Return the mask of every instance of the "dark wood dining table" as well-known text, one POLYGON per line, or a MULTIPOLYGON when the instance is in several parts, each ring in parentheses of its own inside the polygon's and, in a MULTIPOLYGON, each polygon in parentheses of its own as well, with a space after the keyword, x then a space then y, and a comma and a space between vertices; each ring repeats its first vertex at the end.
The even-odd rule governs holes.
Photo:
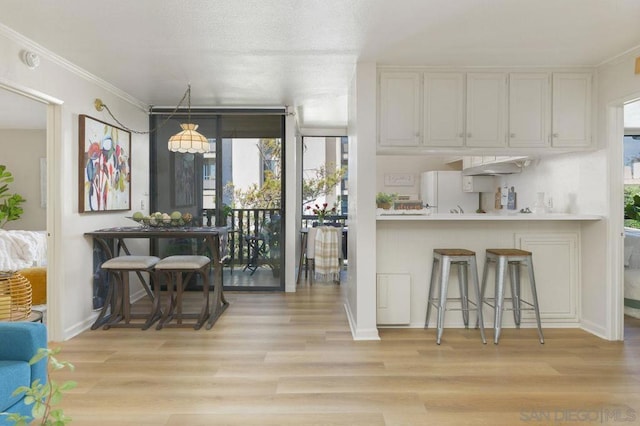
MULTIPOLYGON (((99 246, 104 252, 105 260, 113 258, 123 252, 127 255, 131 254, 126 244, 127 239, 148 239, 173 238, 194 239, 204 242, 202 254, 210 257, 213 270, 213 282, 214 288, 207 328, 211 328, 216 321, 229 305, 223 294, 222 275, 221 248, 226 246, 227 228, 217 227, 175 227, 175 228, 133 226, 131 227, 118 227, 103 229, 85 233, 84 235, 92 238, 95 245, 99 246)), ((96 328, 108 320, 104 315, 100 315, 92 327, 96 328)), ((139 278, 145 287, 149 287, 141 273, 137 273, 139 278)), ((108 308, 106 302, 102 308, 103 312, 108 308)), ((202 285, 211 285, 211 283, 205 283, 202 285)))

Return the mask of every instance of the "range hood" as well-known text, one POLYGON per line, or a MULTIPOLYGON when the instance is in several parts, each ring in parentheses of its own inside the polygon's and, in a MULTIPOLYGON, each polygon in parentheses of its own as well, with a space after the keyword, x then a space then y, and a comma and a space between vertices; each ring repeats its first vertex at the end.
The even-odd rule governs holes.
POLYGON ((522 169, 521 165, 514 162, 498 162, 492 163, 485 164, 478 166, 465 169, 462 172, 464 176, 495 176, 513 174, 517 173, 521 173, 522 169))

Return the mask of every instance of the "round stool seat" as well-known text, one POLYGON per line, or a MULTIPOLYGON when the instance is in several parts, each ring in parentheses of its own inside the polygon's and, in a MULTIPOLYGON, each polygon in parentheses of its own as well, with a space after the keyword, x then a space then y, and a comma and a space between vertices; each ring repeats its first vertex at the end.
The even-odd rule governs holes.
POLYGON ((533 254, 528 251, 519 249, 511 248, 490 248, 486 249, 486 253, 493 254, 497 256, 529 256, 533 254))
POLYGON ((128 255, 124 256, 119 256, 105 261, 101 266, 102 269, 116 269, 123 270, 148 269, 154 266, 161 259, 155 256, 147 256, 128 255))
POLYGON ((167 270, 195 270, 203 267, 210 263, 210 259, 206 256, 192 255, 175 255, 164 258, 154 265, 156 269, 167 270))
POLYGON ((434 253, 436 253, 445 256, 475 256, 475 252, 470 250, 464 249, 445 249, 438 248, 434 249, 434 253))

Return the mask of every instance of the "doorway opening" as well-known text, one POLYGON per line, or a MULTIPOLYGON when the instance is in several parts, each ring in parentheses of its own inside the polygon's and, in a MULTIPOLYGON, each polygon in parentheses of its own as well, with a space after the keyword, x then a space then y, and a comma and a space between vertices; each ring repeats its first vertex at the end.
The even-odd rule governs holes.
POLYGON ((640 317, 640 101, 624 104, 624 126, 623 149, 624 183, 624 272, 623 276, 624 282, 624 322, 637 321, 640 317))
MULTIPOLYGON (((348 201, 349 197, 348 188, 348 137, 344 136, 303 136, 302 141, 303 152, 302 159, 302 177, 301 188, 302 210, 301 215, 302 221, 300 229, 302 244, 298 266, 297 282, 301 283, 303 269, 305 280, 311 280, 308 254, 310 245, 314 243, 307 238, 315 232, 309 232, 310 228, 321 226, 331 226, 340 228, 337 252, 339 256, 339 274, 344 274, 347 265, 348 201)), ((311 252, 316 253, 312 248, 311 252)))

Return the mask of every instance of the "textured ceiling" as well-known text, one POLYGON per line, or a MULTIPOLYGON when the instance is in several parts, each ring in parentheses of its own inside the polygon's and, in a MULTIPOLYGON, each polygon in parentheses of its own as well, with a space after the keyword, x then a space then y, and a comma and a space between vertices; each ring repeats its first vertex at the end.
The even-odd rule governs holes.
POLYGON ((81 0, 0 0, 0 22, 53 52, 118 87, 146 104, 164 106, 176 105, 190 81, 192 88, 192 106, 231 106, 290 105, 296 107, 303 125, 310 127, 346 126, 346 95, 357 61, 383 64, 450 66, 594 66, 640 44, 640 0, 256 0, 105 0, 100 2, 81 0))

